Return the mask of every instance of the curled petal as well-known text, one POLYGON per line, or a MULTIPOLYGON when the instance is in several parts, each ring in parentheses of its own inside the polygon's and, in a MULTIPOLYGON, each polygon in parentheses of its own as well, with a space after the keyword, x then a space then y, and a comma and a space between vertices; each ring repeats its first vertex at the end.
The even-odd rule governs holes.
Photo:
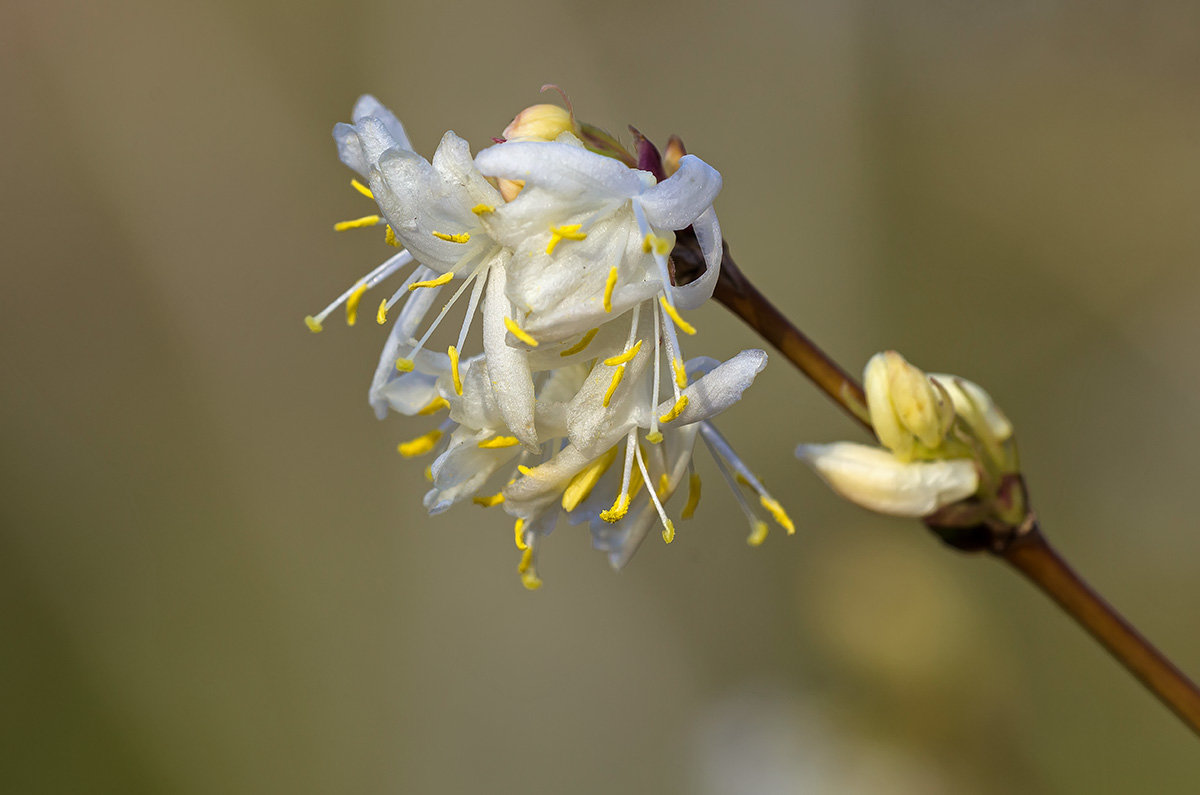
POLYGON ((681 159, 679 169, 669 178, 645 191, 639 199, 649 222, 659 228, 676 230, 685 228, 711 207, 722 186, 722 177, 716 170, 694 155, 686 155, 681 159))
POLYGON ((821 478, 839 495, 869 510, 900 517, 919 518, 933 513, 943 507, 971 496, 978 489, 978 473, 973 462, 966 459, 902 462, 884 449, 845 442, 840 443, 801 445, 796 449, 797 456, 813 467, 821 478))
POLYGON ((671 288, 676 305, 681 309, 686 310, 695 309, 711 298, 719 276, 723 253, 723 247, 720 226, 715 212, 710 206, 695 219, 692 225, 705 260, 706 270, 698 279, 686 285, 671 288))
POLYGON ((639 194, 645 186, 644 173, 629 168, 617 160, 591 152, 581 147, 560 141, 548 142, 510 142, 490 147, 476 155, 476 167, 486 176, 523 181, 528 185, 541 187, 570 199, 585 194, 590 194, 615 198, 631 198, 639 194))

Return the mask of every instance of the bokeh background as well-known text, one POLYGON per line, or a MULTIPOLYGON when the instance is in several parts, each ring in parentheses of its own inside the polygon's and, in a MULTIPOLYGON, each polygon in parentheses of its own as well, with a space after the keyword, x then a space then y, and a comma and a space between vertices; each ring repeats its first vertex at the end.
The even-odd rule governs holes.
MULTIPOLYGON (((742 519, 702 453, 705 502, 671 547, 652 542, 618 575, 580 532, 561 528, 544 548, 541 592, 521 589, 508 521, 470 506, 430 520, 420 509, 423 463, 399 459, 394 444, 424 429, 398 417, 377 424, 364 401, 383 331, 369 322, 310 335, 301 321, 388 253, 375 233, 333 234, 332 222, 365 213, 328 135, 362 91, 374 92, 402 116, 418 150, 430 155, 445 128, 483 145, 549 81, 568 88, 580 116, 619 132, 630 122, 660 142, 674 131, 726 176, 717 211, 741 266, 851 370, 890 346, 927 369, 959 373, 987 385, 1017 423, 1027 473, 1046 529, 1075 564, 1188 672, 1200 673, 1200 540, 1196 519, 1200 316, 1200 11, 1195 4, 1051 3, 641 3, 202 0, 18 3, 0 9, 2 318, 0 337, 0 790, 5 792, 574 793, 1195 793, 1200 786, 1197 740, 1041 596, 995 561, 944 550, 915 523, 877 518, 834 499, 791 456, 795 442, 862 437, 778 357, 721 426, 791 509, 799 532, 749 549, 742 519)), ((718 306, 694 313, 702 332, 689 350, 724 355, 758 343, 718 306)))

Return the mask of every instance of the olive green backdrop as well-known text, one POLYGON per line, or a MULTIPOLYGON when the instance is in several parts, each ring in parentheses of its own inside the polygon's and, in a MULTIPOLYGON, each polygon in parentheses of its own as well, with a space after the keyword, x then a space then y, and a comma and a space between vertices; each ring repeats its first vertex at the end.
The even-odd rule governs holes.
MULTIPOLYGON (((310 335, 301 321, 388 253, 374 233, 334 235, 332 222, 364 213, 328 133, 366 90, 394 108, 425 155, 450 128, 482 147, 549 81, 568 88, 580 116, 618 132, 631 122, 659 142, 675 131, 726 177, 717 211, 740 264, 809 332, 853 370, 889 346, 930 370, 956 372, 986 385, 1016 423, 1032 491, 1047 530, 1085 574, 1188 671, 1200 673, 1200 539, 1196 520, 1200 317, 1200 13, 1189 5, 874 3, 396 2, 16 2, 0 10, 0 214, 3 278, 0 311, 0 789, 6 792, 205 793, 1194 793, 1200 785, 1200 749, 1191 735, 1046 601, 996 562, 945 551, 915 523, 874 517, 835 499, 791 456, 794 443, 863 437, 778 357, 721 426, 791 510, 799 532, 749 549, 743 520, 702 452, 705 500, 670 548, 651 542, 616 575, 579 531, 562 527, 543 548, 541 592, 520 588, 509 521, 469 505, 431 520, 420 509, 423 463, 399 459, 394 444, 424 429, 397 417, 377 424, 364 399, 384 330, 369 322, 310 335)), ((723 356, 759 343, 716 305, 694 313, 701 331, 688 350, 723 356)))

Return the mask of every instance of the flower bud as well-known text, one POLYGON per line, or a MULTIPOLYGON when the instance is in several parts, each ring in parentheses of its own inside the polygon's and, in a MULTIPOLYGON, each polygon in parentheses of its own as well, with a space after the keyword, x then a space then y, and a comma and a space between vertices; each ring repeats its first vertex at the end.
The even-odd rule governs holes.
POLYGON ((570 111, 557 105, 549 104, 537 104, 522 110, 503 131, 503 137, 509 141, 553 141, 564 132, 570 131, 578 135, 579 127, 570 111))
POLYGON ((904 462, 914 459, 918 443, 929 450, 939 448, 953 424, 955 416, 954 404, 943 386, 932 381, 924 372, 910 364, 896 351, 888 351, 874 355, 864 370, 864 380, 871 422, 880 441, 904 462))
POLYGON ((663 170, 668 177, 675 173, 679 168, 682 157, 687 154, 682 139, 676 135, 672 135, 669 139, 666 148, 663 153, 662 160, 663 170))

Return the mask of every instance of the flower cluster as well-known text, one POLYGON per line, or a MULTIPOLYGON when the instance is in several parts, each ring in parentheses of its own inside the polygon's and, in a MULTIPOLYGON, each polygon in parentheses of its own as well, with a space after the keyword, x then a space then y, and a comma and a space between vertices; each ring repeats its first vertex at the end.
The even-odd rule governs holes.
POLYGON ((447 131, 430 162, 413 151, 400 120, 371 96, 363 96, 354 107, 352 122, 333 129, 340 159, 360 176, 352 186, 378 204, 378 212, 336 225, 337 229, 382 227, 386 242, 401 250, 355 283, 322 312, 305 320, 314 332, 342 305, 352 326, 365 291, 407 270, 400 286, 377 306, 376 319, 382 325, 395 316, 368 394, 376 415, 447 416, 429 431, 398 446, 404 457, 434 454, 424 506, 433 514, 461 503, 500 506, 514 518, 522 581, 531 590, 541 585, 535 566, 539 543, 560 521, 589 524, 596 547, 607 552, 614 567, 625 564, 651 528, 658 525, 667 544, 676 532, 666 506, 676 494, 687 494, 681 517, 693 515, 701 488, 690 458, 697 436, 706 443, 751 522, 750 543, 761 543, 767 532, 760 510, 792 532, 792 521, 709 421, 739 399, 766 362, 765 352, 749 349, 722 363, 705 357, 685 359, 679 339, 696 331, 681 313, 702 305, 713 292, 721 261, 721 234, 712 204, 722 184, 719 173, 697 157, 669 150, 665 163, 654 151, 649 171, 587 147, 572 112, 547 104, 523 110, 495 144, 472 156, 466 141, 447 131), (677 232, 690 228, 705 256, 706 272, 682 287, 673 283, 671 256, 677 232), (435 332, 465 295, 465 317, 445 352, 432 346, 435 332), (478 314, 482 351, 466 349, 478 314))

